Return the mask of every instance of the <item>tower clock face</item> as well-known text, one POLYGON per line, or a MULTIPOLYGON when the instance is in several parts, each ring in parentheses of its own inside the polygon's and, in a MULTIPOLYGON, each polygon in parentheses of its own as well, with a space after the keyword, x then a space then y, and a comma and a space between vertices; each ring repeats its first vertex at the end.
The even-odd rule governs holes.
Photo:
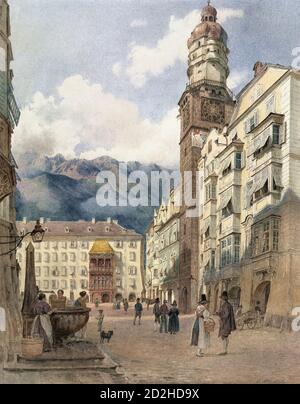
POLYGON ((204 99, 202 103, 202 119, 206 121, 213 122, 211 123, 224 124, 225 122, 225 108, 224 103, 215 100, 205 99, 204 99))

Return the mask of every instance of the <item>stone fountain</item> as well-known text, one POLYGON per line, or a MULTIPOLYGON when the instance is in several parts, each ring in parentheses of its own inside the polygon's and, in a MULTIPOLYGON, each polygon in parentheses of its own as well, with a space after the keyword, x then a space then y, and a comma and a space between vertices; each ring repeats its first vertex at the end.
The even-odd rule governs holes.
POLYGON ((56 309, 54 313, 51 314, 51 322, 52 324, 55 343, 60 343, 64 340, 75 335, 75 334, 86 326, 89 320, 90 309, 88 308, 85 309, 73 307, 67 307, 64 309, 56 309))

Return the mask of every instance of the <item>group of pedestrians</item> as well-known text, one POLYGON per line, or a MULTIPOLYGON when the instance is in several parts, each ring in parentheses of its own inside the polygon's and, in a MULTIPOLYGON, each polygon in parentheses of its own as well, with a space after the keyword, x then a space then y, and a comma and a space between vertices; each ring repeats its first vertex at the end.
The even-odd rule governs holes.
MULTIPOLYGON (((209 322, 215 324, 209 311, 209 303, 205 295, 203 294, 198 304, 195 314, 196 317, 193 325, 192 332, 191 345, 197 347, 197 356, 202 358, 205 354, 205 352, 210 346, 210 334, 212 331, 209 326, 209 322)), ((167 333, 174 334, 178 333, 180 329, 179 318, 179 312, 176 300, 170 305, 166 299, 161 303, 159 297, 155 301, 153 308, 154 322, 154 331, 162 333, 167 333)), ((225 290, 220 297, 221 301, 219 309, 216 315, 218 315, 220 323, 219 332, 219 336, 222 340, 223 344, 223 349, 220 355, 228 355, 229 337, 236 328, 235 317, 233 308, 228 299, 228 294, 225 290)), ((140 299, 137 299, 135 306, 135 313, 133 325, 136 325, 136 321, 140 326, 143 310, 143 306, 140 299)))
POLYGON ((161 305, 160 300, 161 299, 157 298, 154 305, 153 309, 154 319, 154 331, 160 331, 160 333, 169 333, 175 335, 180 330, 179 319, 179 312, 176 300, 170 306, 167 300, 164 300, 161 305))

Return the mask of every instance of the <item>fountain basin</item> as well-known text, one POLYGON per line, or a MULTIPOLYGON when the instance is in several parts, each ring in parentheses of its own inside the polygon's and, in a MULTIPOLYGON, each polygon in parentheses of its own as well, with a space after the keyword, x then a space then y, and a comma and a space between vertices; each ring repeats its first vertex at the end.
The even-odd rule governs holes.
POLYGON ((68 309, 61 310, 57 310, 51 314, 51 322, 52 324, 54 337, 56 341, 62 340, 67 338, 73 335, 85 327, 88 322, 91 309, 80 309, 76 308, 68 309))

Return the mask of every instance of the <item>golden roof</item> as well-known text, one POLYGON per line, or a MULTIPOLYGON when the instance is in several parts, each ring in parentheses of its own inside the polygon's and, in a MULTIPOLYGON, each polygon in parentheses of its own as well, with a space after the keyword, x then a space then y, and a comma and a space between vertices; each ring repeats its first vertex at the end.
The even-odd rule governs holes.
POLYGON ((114 251, 110 245, 106 240, 96 240, 93 245, 90 251, 90 254, 113 254, 114 252, 114 251))

